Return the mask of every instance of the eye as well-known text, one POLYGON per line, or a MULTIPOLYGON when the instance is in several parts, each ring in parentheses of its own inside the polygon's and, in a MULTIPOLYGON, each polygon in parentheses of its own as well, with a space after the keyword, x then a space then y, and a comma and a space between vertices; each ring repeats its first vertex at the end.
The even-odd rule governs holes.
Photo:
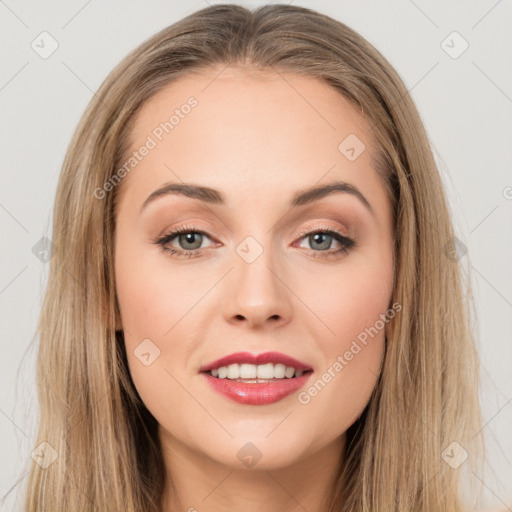
POLYGON ((210 238, 207 233, 194 227, 185 226, 181 226, 168 233, 155 242, 164 250, 179 258, 190 258, 199 256, 203 252, 197 249, 203 249, 202 244, 204 237, 210 238), (169 244, 176 238, 180 247, 176 247, 169 244))
MULTIPOLYGON (((181 258, 192 258, 201 256, 204 248, 202 243, 205 237, 211 239, 209 235, 202 230, 192 226, 180 226, 154 242, 161 246, 162 250, 170 253, 172 257, 181 258), (178 246, 170 244, 176 238, 178 246)), ((347 252, 357 244, 354 240, 331 228, 327 229, 322 228, 314 231, 301 231, 299 240, 309 241, 311 254, 314 257, 321 257, 326 258, 334 256, 339 256, 347 252), (331 247, 333 242, 337 243, 340 247, 334 249, 331 247)), ((299 247, 303 247, 302 243, 299 247)))
MULTIPOLYGON (((324 228, 313 231, 305 232, 300 232, 301 238, 299 239, 309 244, 310 247, 313 252, 312 257, 327 257, 341 255, 347 252, 356 245, 354 240, 333 229, 322 229, 324 228), (333 242, 337 243, 340 247, 336 249, 331 248, 333 242)), ((303 247, 302 243, 299 247, 303 247)))

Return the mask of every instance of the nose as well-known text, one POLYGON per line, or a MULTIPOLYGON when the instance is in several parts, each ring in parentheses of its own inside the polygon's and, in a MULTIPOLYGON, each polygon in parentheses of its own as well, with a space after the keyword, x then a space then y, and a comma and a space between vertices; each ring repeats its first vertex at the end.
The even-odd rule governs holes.
POLYGON ((286 273, 281 266, 274 264, 269 251, 265 250, 256 260, 249 263, 235 253, 234 258, 234 267, 226 283, 225 297, 227 297, 223 304, 223 313, 226 321, 236 325, 245 325, 249 328, 268 328, 286 325, 291 320, 292 308, 291 299, 293 294, 286 282, 286 273))

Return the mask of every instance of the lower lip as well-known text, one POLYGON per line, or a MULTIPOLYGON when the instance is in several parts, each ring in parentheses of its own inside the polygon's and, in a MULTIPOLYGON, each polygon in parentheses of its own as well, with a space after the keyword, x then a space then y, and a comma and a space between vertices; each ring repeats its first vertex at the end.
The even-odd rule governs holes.
POLYGON ((306 382, 310 377, 313 372, 308 372, 299 377, 289 378, 263 383, 249 383, 239 382, 225 378, 221 379, 213 377, 205 371, 203 374, 209 384, 215 391, 236 402, 249 405, 264 405, 274 403, 299 390, 306 382))

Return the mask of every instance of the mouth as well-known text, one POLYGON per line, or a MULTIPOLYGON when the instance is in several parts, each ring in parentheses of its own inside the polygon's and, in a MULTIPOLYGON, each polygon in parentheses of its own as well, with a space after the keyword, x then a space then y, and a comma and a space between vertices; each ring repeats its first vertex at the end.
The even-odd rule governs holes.
POLYGON ((309 379, 313 372, 313 368, 302 362, 283 354, 272 352, 256 355, 245 352, 234 354, 217 360, 200 368, 200 373, 204 375, 211 388, 222 395, 236 402, 249 405, 264 405, 276 402, 299 390, 309 379))

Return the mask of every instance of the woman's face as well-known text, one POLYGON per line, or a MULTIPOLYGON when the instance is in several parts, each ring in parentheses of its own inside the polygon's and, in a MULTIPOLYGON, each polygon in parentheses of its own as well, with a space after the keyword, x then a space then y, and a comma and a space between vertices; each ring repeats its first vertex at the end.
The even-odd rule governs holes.
POLYGON ((394 312, 390 304, 393 281, 393 245, 391 208, 382 182, 370 165, 374 143, 367 123, 342 95, 316 79, 294 74, 260 73, 232 67, 190 75, 168 86, 145 103, 135 119, 124 180, 119 186, 123 190, 116 218, 115 276, 130 372, 142 400, 159 423, 163 447, 169 453, 190 453, 201 460, 235 466, 283 467, 324 451, 338 459, 345 432, 366 407, 379 374, 385 341, 384 327, 394 312), (272 352, 276 359, 245 360, 236 355, 212 376, 202 371, 206 365, 240 351, 255 355, 272 352), (295 366, 281 356, 293 357, 310 369, 300 377, 290 377, 295 366), (317 194, 307 191, 343 183, 348 186, 317 194), (263 382, 237 382, 237 369, 248 380, 260 377, 263 382), (171 184, 188 188, 160 190, 171 184), (183 232, 166 236, 178 228, 183 232))

